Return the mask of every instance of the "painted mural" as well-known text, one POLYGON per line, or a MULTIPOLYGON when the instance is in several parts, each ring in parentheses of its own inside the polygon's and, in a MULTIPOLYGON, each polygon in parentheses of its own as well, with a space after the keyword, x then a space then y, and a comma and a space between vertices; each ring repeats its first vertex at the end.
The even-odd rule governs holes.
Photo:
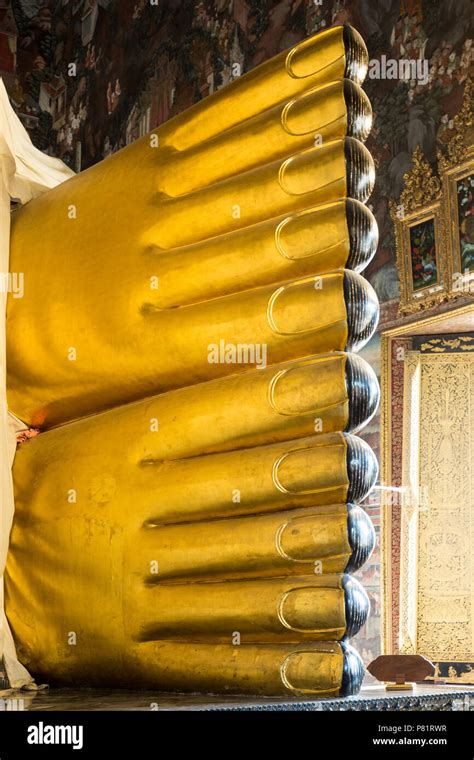
POLYGON ((349 21, 364 35, 372 61, 366 85, 375 112, 374 128, 368 144, 377 164, 377 184, 371 202, 380 226, 381 242, 378 254, 367 273, 384 304, 398 297, 393 231, 388 211, 388 199, 399 196, 413 149, 419 144, 428 160, 435 161, 437 144, 448 141, 452 128, 452 119, 462 103, 463 87, 473 60, 472 37, 474 17, 470 0, 197 0, 0 0, 0 69, 15 109, 39 148, 60 157, 76 170, 84 169, 127 144, 230 81, 238 63, 242 73, 308 35, 336 23, 349 21))

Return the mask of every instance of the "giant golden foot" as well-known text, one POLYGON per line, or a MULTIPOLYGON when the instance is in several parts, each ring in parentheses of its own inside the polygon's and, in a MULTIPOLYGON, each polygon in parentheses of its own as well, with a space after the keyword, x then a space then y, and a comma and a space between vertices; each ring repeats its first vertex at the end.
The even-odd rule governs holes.
POLYGON ((16 510, 5 577, 7 612, 22 663, 49 682, 278 695, 354 693, 364 673, 359 656, 347 643, 368 617, 368 599, 360 584, 348 574, 362 565, 375 543, 371 522, 356 503, 368 494, 378 474, 372 450, 355 435, 376 410, 379 386, 370 367, 353 353, 371 337, 378 319, 377 296, 359 273, 375 253, 378 228, 365 205, 374 181, 373 161, 362 143, 370 128, 372 110, 361 88, 368 56, 361 38, 350 27, 335 27, 276 57, 112 157, 27 204, 13 215, 10 269, 25 273, 25 295, 8 304, 8 396, 11 412, 44 432, 19 446, 14 467, 16 510))

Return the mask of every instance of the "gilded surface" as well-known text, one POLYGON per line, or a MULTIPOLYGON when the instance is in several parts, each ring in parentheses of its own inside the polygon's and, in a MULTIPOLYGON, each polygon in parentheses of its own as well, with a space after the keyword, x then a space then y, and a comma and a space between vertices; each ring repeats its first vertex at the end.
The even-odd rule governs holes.
POLYGON ((472 660, 474 651, 473 586, 473 571, 472 567, 474 498, 472 475, 474 420, 474 355, 457 353, 441 354, 409 352, 406 370, 405 411, 407 436, 404 440, 404 486, 413 489, 406 499, 402 540, 401 632, 402 652, 415 651, 437 660, 472 660), (418 448, 419 462, 415 459, 418 448))
MULTIPOLYGON (((343 574, 353 551, 346 509, 351 487, 364 473, 349 471, 348 454, 356 444, 359 460, 365 462, 363 443, 344 436, 351 412, 346 348, 354 330, 364 343, 375 329, 376 297, 362 276, 344 271, 352 243, 346 208, 349 190, 364 202, 374 182, 374 164, 363 145, 347 135, 348 120, 343 79, 347 56, 344 27, 334 27, 276 57, 142 139, 14 213, 11 241, 12 269, 25 272, 25 298, 8 301, 8 396, 11 410, 44 431, 20 446, 14 468, 16 510, 6 573, 6 606, 21 661, 44 680, 68 683, 239 693, 336 695, 341 692, 346 655, 342 638, 362 625, 367 608, 363 589, 343 574), (325 140, 315 146, 315 134, 322 130, 325 140)), ((367 52, 356 36, 357 60, 348 73, 358 82, 367 71, 367 52)), ((357 364, 357 383, 367 382, 367 370, 357 364)), ((354 652, 356 687, 363 672, 354 652)))
POLYGON ((400 281, 400 294, 399 315, 413 314, 438 304, 447 299, 446 240, 445 221, 442 211, 442 188, 440 179, 434 175, 432 168, 423 155, 418 145, 412 156, 412 168, 404 176, 405 186, 398 202, 390 201, 390 213, 395 229, 397 265, 400 281), (430 219, 434 221, 437 271, 437 283, 433 286, 414 293, 412 270, 412 256, 410 236, 410 228, 419 223, 430 219))

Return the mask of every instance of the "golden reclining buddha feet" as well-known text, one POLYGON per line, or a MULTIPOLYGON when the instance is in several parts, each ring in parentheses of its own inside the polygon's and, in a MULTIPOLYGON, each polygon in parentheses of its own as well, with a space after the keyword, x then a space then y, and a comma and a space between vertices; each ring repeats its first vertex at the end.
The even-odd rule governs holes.
POLYGON ((345 78, 350 79, 361 85, 366 77, 368 66, 368 54, 365 44, 357 31, 348 25, 334 27, 311 37, 267 61, 204 100, 196 104, 160 128, 160 134, 165 145, 180 151, 185 150, 274 107, 276 103, 286 103, 296 96, 322 84, 345 78))
MULTIPOLYGON (((41 355, 43 362, 31 367, 31 356, 22 356, 21 363, 15 361, 20 348, 12 337, 10 370, 9 405, 14 414, 34 425, 44 427, 89 414, 112 405, 247 370, 250 362, 261 366, 335 350, 357 350, 369 339, 377 324, 379 312, 378 301, 373 289, 363 277, 349 270, 337 271, 273 286, 264 286, 177 309, 160 310, 149 303, 142 304, 125 326, 121 316, 117 316, 124 328, 111 332, 109 304, 100 299, 94 304, 96 327, 85 325, 93 316, 84 310, 75 322, 57 322, 57 332, 52 330, 53 322, 46 306, 41 317, 52 342, 45 340, 29 353, 41 355), (23 383, 18 384, 16 371, 22 371, 23 383), (68 360, 71 349, 75 360, 68 360), (79 340, 69 341, 75 334, 79 340)), ((12 318, 11 333, 22 343, 26 336, 16 332, 25 315, 18 321, 12 318)), ((37 321, 26 320, 25 329, 38 334, 40 314, 37 321)), ((19 308, 15 303, 12 313, 19 308)))
MULTIPOLYGON (((140 140, 19 209, 12 217, 11 270, 24 272, 26 285, 23 299, 9 299, 8 364, 9 405, 14 413, 31 424, 48 427, 101 409, 217 376, 190 368, 178 378, 174 365, 160 382, 162 359, 157 348, 169 355, 169 330, 175 342, 187 317, 199 332, 202 321, 211 326, 236 320, 235 312, 244 313, 261 295, 265 312, 273 291, 246 292, 344 266, 362 267, 375 252, 376 238, 374 217, 356 203, 367 198, 374 181, 373 161, 361 142, 348 134, 365 137, 371 112, 364 95, 341 78, 363 79, 368 55, 356 31, 338 26, 280 56, 193 107, 153 133, 140 140), (301 112, 289 131, 282 127, 283 110, 317 86, 319 103, 330 95, 320 122, 338 121, 346 108, 346 135, 301 149, 301 112), (277 124, 284 137, 283 149, 257 130, 249 152, 244 139, 239 148, 240 162, 257 153, 257 163, 251 168, 222 158, 223 145, 240 144, 233 134, 258 116, 259 123, 277 124), (175 181, 175 163, 194 160, 198 187, 175 187, 170 195, 160 191, 159 181, 175 181), (185 306, 192 310, 162 314, 168 307, 185 306), (332 202, 331 208, 311 212, 317 204, 332 202), (311 258, 323 250, 316 268, 311 258), (164 336, 157 347, 157 332, 164 336)), ((344 305, 335 293, 331 311, 339 304, 340 337, 336 343, 315 340, 309 349, 294 349, 312 354, 344 347, 344 305)), ((327 307, 323 287, 311 307, 323 313, 327 307)), ((186 334, 187 347, 175 346, 175 360, 194 343, 194 335, 186 334)), ((249 341, 248 335, 223 335, 228 342, 249 341)), ((289 287, 279 295, 278 307, 296 291, 289 287)), ((273 364, 302 353, 269 357, 273 364)), ((261 334, 253 343, 265 340, 261 334)))
POLYGON ((367 137, 372 124, 372 111, 367 97, 361 88, 350 79, 334 81, 313 89, 283 105, 279 104, 270 112, 264 112, 209 140, 184 151, 171 151, 163 157, 156 183, 157 191, 173 197, 192 192, 203 186, 203 178, 207 185, 227 179, 230 165, 233 173, 246 172, 259 166, 262 162, 269 163, 296 152, 312 148, 319 143, 350 137, 356 138, 363 142, 367 137), (217 154, 220 161, 214 160, 217 154))
MULTIPOLYGON (((165 581, 186 577, 192 580, 249 578, 309 574, 317 572, 330 573, 354 572, 362 566, 371 554, 375 541, 374 528, 366 513, 359 507, 348 503, 324 507, 297 509, 258 515, 221 519, 184 524, 174 523, 167 524, 150 521, 143 524, 142 540, 149 553, 153 547, 160 557, 159 578, 165 581), (232 543, 221 541, 226 532, 232 535, 232 543)), ((153 575, 148 580, 155 580, 153 575)))
POLYGON ((139 687, 150 682, 167 683, 170 690, 181 691, 185 682, 187 690, 226 694, 316 697, 346 696, 358 692, 364 675, 364 667, 356 650, 345 641, 344 642, 305 642, 299 645, 281 644, 251 645, 246 646, 195 644, 181 644, 177 642, 148 642, 140 644, 137 659, 139 668, 131 684, 139 687), (147 660, 153 663, 149 672, 144 671, 142 663, 147 660))
POLYGON ((131 628, 133 640, 146 641, 160 639, 184 641, 191 637, 196 642, 212 641, 219 643, 228 643, 230 631, 235 628, 247 643, 265 643, 337 640, 355 635, 367 619, 369 604, 368 596, 359 582, 347 575, 318 575, 313 575, 287 578, 233 580, 174 584, 156 583, 143 584, 138 582, 133 597, 133 604, 136 611, 135 618, 140 620, 139 626, 131 628))
POLYGON ((355 435, 334 433, 250 448, 181 459, 163 460, 155 458, 152 450, 144 450, 142 458, 136 458, 135 421, 130 419, 115 422, 115 411, 103 415, 101 428, 104 435, 113 428, 115 439, 102 438, 100 462, 97 466, 97 449, 92 447, 94 440, 99 440, 96 427, 91 430, 88 419, 77 422, 72 429, 63 426, 40 436, 32 443, 21 447, 15 463, 16 493, 19 521, 21 508, 25 522, 43 519, 43 502, 49 500, 51 514, 63 515, 62 497, 72 489, 73 496, 91 521, 100 506, 109 505, 101 511, 102 517, 111 510, 118 519, 135 523, 138 531, 144 522, 150 525, 195 521, 303 507, 361 501, 369 493, 377 477, 377 462, 370 447, 355 435), (129 514, 132 500, 136 500, 133 515, 129 514))
POLYGON ((373 115, 361 85, 367 69, 367 52, 359 35, 348 26, 329 29, 269 61, 120 152, 23 206, 12 217, 11 270, 25 273, 25 296, 8 302, 8 399, 11 412, 43 432, 20 446, 14 463, 15 513, 5 578, 6 609, 21 661, 41 679, 53 683, 281 695, 333 695, 357 692, 364 672, 360 658, 347 641, 364 623, 369 610, 367 595, 350 575, 365 562, 374 546, 373 525, 358 504, 371 491, 378 474, 373 451, 356 434, 374 414, 379 400, 379 385, 369 365, 354 353, 374 334, 379 306, 373 289, 360 274, 376 252, 378 237, 376 222, 364 204, 374 184, 374 164, 364 145, 373 115))
MULTIPOLYGON (((359 201, 350 198, 316 206, 294 214, 281 216, 197 243, 159 252, 160 286, 154 297, 154 303, 159 309, 175 308, 263 285, 324 273, 331 269, 346 268, 360 273, 372 259, 378 244, 378 228, 371 211, 359 201), (203 268, 207 271, 205 280, 201 275, 203 268)), ((142 280, 146 282, 147 268, 156 260, 157 248, 151 245, 142 262, 143 271, 142 280)), ((143 299, 150 297, 144 288, 143 299)))
MULTIPOLYGON (((376 480, 376 461, 369 447, 356 437, 337 433, 217 454, 143 463, 133 458, 133 436, 144 401, 122 409, 138 413, 135 422, 129 418, 125 428, 113 421, 121 409, 59 427, 33 438, 19 449, 15 464, 16 511, 6 574, 7 609, 23 662, 42 678, 63 683, 132 683, 142 678, 142 657, 150 657, 149 674, 155 667, 153 642, 163 643, 170 656, 169 668, 177 668, 170 642, 174 639, 210 645, 198 648, 206 672, 200 688, 206 689, 211 677, 206 664, 210 650, 238 632, 244 649, 255 644, 256 668, 267 651, 269 620, 273 620, 275 638, 285 638, 290 623, 289 643, 336 639, 354 633, 368 614, 362 590, 345 577, 326 575, 358 568, 373 548, 373 529, 361 509, 331 503, 338 497, 344 502, 362 499, 376 480), (267 598, 267 616, 260 624, 255 618, 256 585, 229 586, 230 581, 242 582, 244 578, 258 582, 260 607, 267 598), (301 611, 290 614, 314 622, 299 626, 287 611, 296 598, 301 611), (217 606, 217 580, 221 580, 222 606, 217 606), (72 648, 67 641, 71 631, 79 637, 72 648), (161 610, 173 608, 177 617, 171 620, 161 610), (303 590, 280 605, 290 590, 303 590), (102 424, 102 436, 97 428, 89 435, 91 424, 102 424)), ((174 677, 156 683, 171 689, 174 677)), ((339 668, 344 663, 343 650, 337 647, 339 668)), ((183 679, 181 689, 191 688, 192 680, 183 679)), ((140 442, 138 449, 149 455, 140 442)))
MULTIPOLYGON (((333 498, 331 488, 338 482, 345 500, 363 498, 376 478, 376 463, 369 447, 357 438, 334 434, 312 438, 313 450, 307 440, 266 447, 264 467, 261 447, 226 454, 169 461, 169 473, 136 463, 131 468, 126 446, 117 462, 111 449, 116 438, 92 436, 102 446, 99 461, 78 428, 86 432, 89 420, 85 419, 70 426, 62 426, 38 436, 20 448, 15 465, 16 511, 6 575, 7 610, 23 660, 36 673, 55 681, 99 684, 122 677, 122 683, 138 678, 141 665, 136 659, 155 651, 143 643, 186 638, 190 642, 225 643, 237 630, 243 647, 283 639, 296 644, 308 640, 334 640, 354 633, 363 623, 369 607, 359 586, 347 578, 325 573, 357 568, 371 551, 374 536, 368 519, 358 508, 334 505, 301 509, 304 504, 325 504, 333 498), (246 461, 236 480, 229 460, 240 454, 246 461), (232 501, 232 487, 240 487, 241 501, 232 501), (77 633, 76 646, 69 647, 69 633, 77 633), (256 599, 263 616, 260 623, 255 611, 256 599), (297 455, 275 468, 289 452, 297 455), (66 487, 74 483, 74 500, 66 487), (271 620, 275 635, 267 637, 271 620), (308 458, 317 447, 321 455, 308 458), (223 513, 232 519, 215 519, 223 513)), ((114 410, 98 417, 113 419, 114 410)), ((122 437, 111 421, 115 437, 122 437)), ((158 685, 168 689, 168 680, 158 685)))

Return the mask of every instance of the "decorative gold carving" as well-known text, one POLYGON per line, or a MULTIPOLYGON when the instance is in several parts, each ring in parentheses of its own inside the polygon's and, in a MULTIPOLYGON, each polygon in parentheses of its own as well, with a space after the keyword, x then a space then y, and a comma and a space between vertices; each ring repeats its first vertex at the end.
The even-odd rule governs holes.
POLYGON ((402 652, 416 652, 438 661, 472 661, 474 657, 474 581, 471 563, 474 552, 474 492, 471 471, 474 450, 474 353, 455 352, 444 354, 412 352, 407 353, 404 415, 403 485, 408 488, 403 518, 401 554, 402 567, 400 597, 400 644, 402 652))
POLYGON ((409 172, 404 175, 404 181, 405 185, 400 197, 399 205, 395 204, 391 200, 391 210, 393 213, 393 206, 396 210, 401 205, 404 216, 419 208, 433 203, 439 200, 441 196, 441 183, 438 177, 434 175, 432 168, 424 156, 420 146, 417 146, 412 156, 412 167, 409 172))
POLYGON ((474 153, 474 129, 473 122, 474 100, 474 91, 472 79, 468 78, 465 84, 463 103, 462 107, 458 114, 454 117, 454 132, 446 147, 446 154, 440 147, 437 152, 438 164, 440 172, 446 171, 456 165, 465 162, 468 155, 474 153))
POLYGON ((438 162, 442 180, 444 217, 446 221, 447 237, 447 276, 449 284, 449 290, 454 292, 454 298, 461 295, 474 296, 474 272, 466 270, 462 262, 460 236, 458 183, 474 173, 474 131, 473 120, 474 98, 472 79, 468 79, 466 83, 462 108, 454 119, 454 132, 446 148, 446 153, 438 149, 438 162))
POLYGON ((438 178, 434 176, 430 165, 424 160, 420 148, 417 148, 413 155, 414 166, 412 171, 405 175, 406 186, 400 198, 400 204, 390 201, 390 212, 395 229, 397 266, 400 280, 400 300, 398 313, 402 316, 416 313, 424 309, 428 309, 448 300, 450 296, 446 289, 446 254, 447 240, 441 202, 441 184, 438 178), (410 231, 412 227, 429 220, 434 220, 437 274, 437 284, 415 291, 413 282, 410 231))
POLYGON ((470 158, 468 153, 467 158, 462 164, 447 167, 442 173, 444 218, 446 219, 447 237, 446 241, 448 269, 447 274, 448 280, 455 291, 455 295, 461 295, 474 296, 474 271, 468 271, 463 268, 461 253, 458 196, 458 183, 474 173, 474 153, 471 151, 470 158))
MULTIPOLYGON (((410 346, 410 335, 416 326, 416 333, 420 335, 433 331, 433 327, 442 332, 446 317, 446 313, 427 315, 420 315, 416 323, 401 324, 383 332, 381 336, 381 377, 380 382, 382 394, 380 427, 381 441, 380 465, 381 471, 381 482, 386 486, 399 485, 394 468, 399 456, 399 447, 392 421, 394 403, 398 408, 402 401, 397 385, 393 383, 393 366, 392 348, 394 340, 406 342, 410 346)), ((382 637, 381 645, 383 654, 397 653, 397 643, 394 638, 399 605, 396 600, 399 595, 399 583, 393 564, 399 550, 397 519, 398 510, 394 511, 394 504, 399 492, 381 491, 381 539, 382 637)), ((468 321, 474 313, 474 304, 466 304, 455 309, 457 319, 464 315, 468 321)))
POLYGON ((420 344, 420 350, 439 353, 443 353, 450 350, 463 351, 474 351, 474 337, 465 335, 453 337, 455 338, 441 337, 433 338, 420 344))

